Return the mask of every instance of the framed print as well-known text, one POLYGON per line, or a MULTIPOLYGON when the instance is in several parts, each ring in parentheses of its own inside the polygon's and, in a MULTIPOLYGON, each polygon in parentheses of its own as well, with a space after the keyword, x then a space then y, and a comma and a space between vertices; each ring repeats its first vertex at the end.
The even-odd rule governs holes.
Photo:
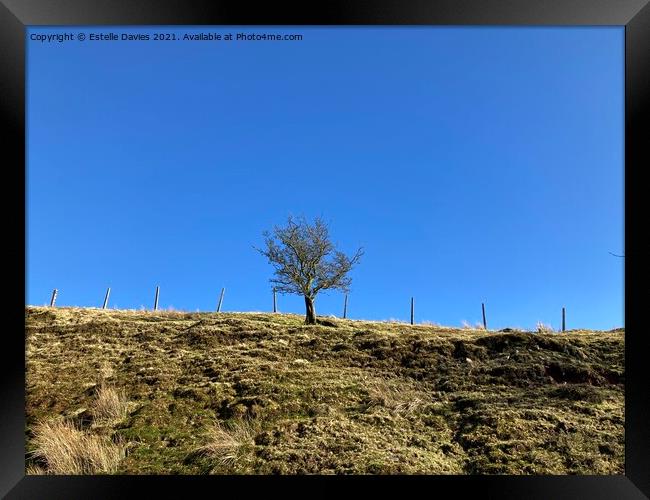
POLYGON ((0 11, 6 190, 10 253, 23 256, 6 288, 24 290, 24 322, 12 297, 3 363, 0 493, 8 498, 71 498, 135 496, 137 489, 189 495, 207 488, 305 485, 316 479, 327 488, 413 487, 480 494, 489 498, 647 498, 650 493, 645 359, 649 353, 642 318, 647 266, 641 252, 650 78, 650 8, 645 0, 538 1, 340 2, 300 5, 236 2, 131 2, 2 0, 0 11))

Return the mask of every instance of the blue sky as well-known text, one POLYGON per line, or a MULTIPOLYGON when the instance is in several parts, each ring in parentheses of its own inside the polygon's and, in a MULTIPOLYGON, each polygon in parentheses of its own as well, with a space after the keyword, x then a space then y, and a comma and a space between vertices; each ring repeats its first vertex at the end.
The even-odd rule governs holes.
MULTIPOLYGON (((619 27, 568 28, 426 27, 298 27, 36 28, 27 33, 128 32, 301 33, 303 41, 134 41, 42 43, 28 40, 27 111, 27 235, 26 304, 47 304, 53 287, 59 289, 58 305, 100 306, 106 287, 111 286, 111 307, 152 308, 155 286, 160 284, 160 307, 187 310, 214 310, 222 287, 226 288, 223 311, 268 311, 273 307, 269 281, 273 269, 252 247, 262 244, 262 232, 286 221, 288 214, 320 215, 330 223, 332 238, 348 253, 363 245, 366 254, 354 273, 348 308, 349 318, 409 320, 410 297, 415 296, 416 320, 456 326, 481 320, 481 301, 486 303, 489 327, 534 327, 538 320, 559 328, 561 306, 567 307, 567 327, 607 329, 624 325, 624 260, 607 253, 624 253, 624 30, 619 27)), ((333 291, 316 299, 316 314, 342 314, 343 295, 333 291)), ((281 312, 305 313, 302 298, 290 295, 278 297, 281 312)))

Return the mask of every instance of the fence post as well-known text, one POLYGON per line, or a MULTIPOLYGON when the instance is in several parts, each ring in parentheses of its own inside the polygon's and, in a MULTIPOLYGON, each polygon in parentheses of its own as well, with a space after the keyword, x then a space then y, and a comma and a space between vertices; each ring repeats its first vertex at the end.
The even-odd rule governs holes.
POLYGON ((217 311, 218 312, 220 312, 224 295, 225 289, 225 288, 226 287, 222 288, 218 304, 217 311))
POLYGON ((276 313, 277 311, 276 293, 276 289, 277 288, 273 287, 273 313, 276 313))
POLYGON ((106 309, 108 302, 111 288, 109 287, 106 292, 103 304, 102 309, 106 309))
POLYGON ((565 307, 562 307, 562 332, 565 332, 565 307))
POLYGON ((411 301, 410 318, 410 324, 413 325, 414 323, 414 299, 415 298, 411 297, 411 301))
POLYGON ((485 305, 486 304, 482 303, 482 309, 483 325, 485 330, 487 330, 486 314, 485 309, 485 305))
POLYGON ((154 311, 157 311, 158 307, 159 293, 159 286, 156 286, 155 298, 154 305, 154 311))
POLYGON ((55 305, 56 298, 58 293, 58 289, 54 289, 52 293, 50 304, 50 307, 54 307, 55 305))
POLYGON ((343 319, 346 319, 347 313, 347 308, 348 296, 349 295, 345 294, 344 305, 343 315, 343 319))

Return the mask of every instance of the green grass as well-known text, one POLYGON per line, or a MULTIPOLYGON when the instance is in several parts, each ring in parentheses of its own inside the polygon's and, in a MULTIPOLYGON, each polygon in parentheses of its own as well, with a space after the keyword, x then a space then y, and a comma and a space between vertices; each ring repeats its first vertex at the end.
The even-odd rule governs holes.
MULTIPOLYGON (((304 326, 302 316, 253 313, 193 313, 26 307, 27 402, 27 450, 33 452, 37 425, 62 417, 83 426, 85 432, 125 444, 127 453, 115 472, 119 474, 308 474, 624 474, 624 332, 571 331, 566 333, 491 332, 435 326, 333 319, 334 326, 304 326), (126 416, 110 420, 93 418, 99 391, 105 386, 116 388, 125 398, 126 416)), ((47 458, 28 454, 27 469, 48 471, 47 458)))

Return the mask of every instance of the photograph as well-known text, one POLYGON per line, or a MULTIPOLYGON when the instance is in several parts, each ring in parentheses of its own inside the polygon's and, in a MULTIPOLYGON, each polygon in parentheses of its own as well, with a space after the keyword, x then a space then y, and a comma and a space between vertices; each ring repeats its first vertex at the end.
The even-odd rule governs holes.
POLYGON ((623 475, 625 471, 625 310, 624 275, 625 27, 613 26, 94 26, 29 26, 26 31, 25 474, 30 475, 416 475, 623 475))

